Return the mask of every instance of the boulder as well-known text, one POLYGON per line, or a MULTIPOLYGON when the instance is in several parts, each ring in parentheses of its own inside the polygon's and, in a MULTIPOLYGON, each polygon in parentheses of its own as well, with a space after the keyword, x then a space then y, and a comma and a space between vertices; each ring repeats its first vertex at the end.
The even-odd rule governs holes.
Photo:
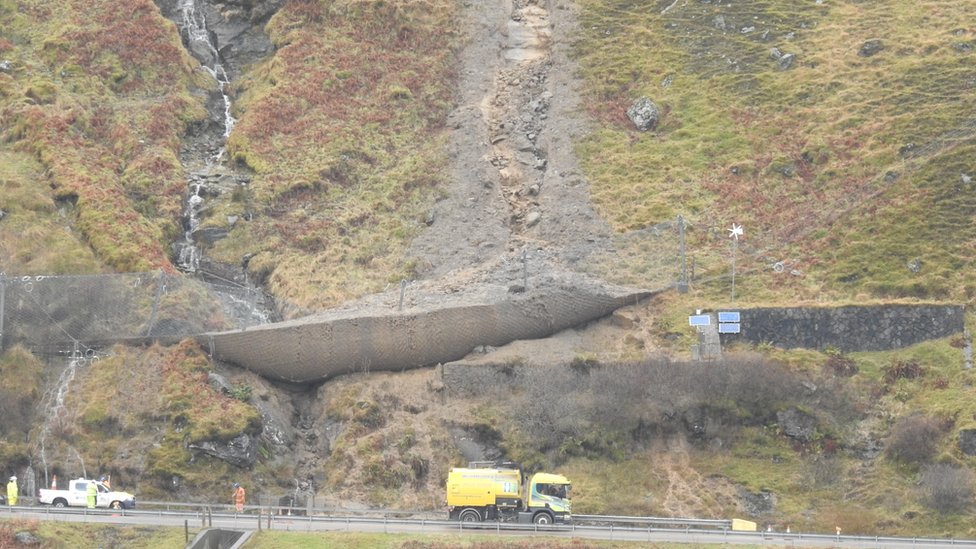
POLYGON ((792 65, 795 60, 795 54, 790 53, 786 53, 780 57, 777 61, 777 66, 779 70, 788 70, 792 65))
POLYGON ((224 376, 211 372, 208 375, 208 382, 213 389, 218 392, 224 394, 228 394, 231 392, 232 388, 230 384, 224 376))
POLYGON ((870 57, 883 50, 884 46, 881 40, 875 39, 864 41, 857 54, 862 57, 870 57))
POLYGON ((32 533, 27 531, 23 531, 15 533, 14 537, 18 545, 25 546, 33 546, 40 545, 41 542, 39 538, 32 533))
POLYGON ((640 131, 647 131, 656 127, 660 117, 660 111, 656 104, 645 96, 638 99, 627 111, 627 115, 630 119, 640 131))

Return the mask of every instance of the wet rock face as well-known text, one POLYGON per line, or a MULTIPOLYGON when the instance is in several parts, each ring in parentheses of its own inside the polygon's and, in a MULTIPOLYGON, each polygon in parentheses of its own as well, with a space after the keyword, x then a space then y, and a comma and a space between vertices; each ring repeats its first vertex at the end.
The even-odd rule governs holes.
POLYGON ((197 444, 189 444, 189 449, 209 455, 238 467, 245 468, 252 466, 257 461, 257 445, 248 434, 243 434, 225 443, 208 441, 197 444))
MULTIPOLYGON (((272 53, 274 48, 263 30, 264 25, 273 14, 284 5, 285 0, 233 0, 226 2, 213 2, 206 0, 155 0, 162 14, 182 28, 182 5, 188 2, 195 3, 195 11, 205 18, 207 28, 211 34, 211 40, 232 78, 240 74, 242 68, 272 53)), ((190 42, 183 35, 183 42, 190 47, 190 52, 205 65, 212 65, 212 54, 204 48, 189 46, 190 42)))

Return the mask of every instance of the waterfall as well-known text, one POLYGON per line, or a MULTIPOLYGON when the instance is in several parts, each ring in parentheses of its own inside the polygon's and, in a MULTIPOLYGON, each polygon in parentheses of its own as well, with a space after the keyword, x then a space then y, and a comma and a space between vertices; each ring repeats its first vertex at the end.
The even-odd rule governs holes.
MULTIPOLYGON (((236 122, 231 113, 231 100, 226 90, 230 82, 229 76, 222 63, 215 36, 207 26, 206 18, 203 12, 197 9, 196 0, 180 0, 178 7, 180 16, 179 25, 188 49, 192 55, 200 61, 201 67, 211 75, 217 83, 223 106, 223 131, 220 145, 213 154, 207 157, 206 165, 193 177, 206 176, 222 161, 225 152, 225 142, 236 122)), ((178 244, 177 265, 182 271, 193 273, 199 269, 201 252, 193 239, 193 234, 199 226, 199 212, 204 208, 204 197, 200 195, 201 183, 190 184, 192 192, 187 199, 184 214, 186 228, 183 242, 178 244)))
MULTIPOLYGON (((44 485, 47 486, 49 481, 49 472, 46 452, 48 438, 55 428, 61 429, 63 416, 66 411, 65 406, 65 400, 71 383, 74 379, 78 368, 98 359, 97 355, 90 349, 82 354, 76 345, 68 363, 61 373, 55 386, 46 392, 40 403, 40 414, 44 421, 43 425, 38 435, 37 444, 42 467, 44 471, 44 485)), ((80 456, 75 448, 71 447, 75 454, 80 456)))
POLYGON ((180 0, 179 9, 182 23, 181 28, 186 35, 189 49, 201 62, 202 67, 216 80, 223 100, 224 108, 224 138, 229 136, 236 121, 231 114, 231 101, 224 88, 231 82, 221 62, 216 42, 207 26, 205 16, 196 10, 196 0, 180 0))
MULTIPOLYGON (((223 57, 221 50, 241 56, 241 22, 231 16, 226 21, 220 11, 222 5, 204 0, 178 0, 176 8, 169 16, 179 29, 184 46, 218 85, 208 92, 206 105, 210 120, 189 135, 180 156, 187 178, 187 193, 183 215, 183 238, 172 244, 175 265, 183 272, 195 275, 219 295, 226 313, 243 327, 267 323, 277 316, 269 299, 258 289, 247 282, 246 265, 230 265, 211 260, 203 254, 207 246, 226 236, 230 225, 249 218, 250 212, 234 216, 234 221, 205 224, 207 210, 241 190, 246 190, 251 177, 226 161, 226 143, 237 122, 232 115, 232 102, 229 94, 231 77, 237 64, 223 57)), ((260 41, 250 37, 244 50, 253 53, 249 48, 260 41)))

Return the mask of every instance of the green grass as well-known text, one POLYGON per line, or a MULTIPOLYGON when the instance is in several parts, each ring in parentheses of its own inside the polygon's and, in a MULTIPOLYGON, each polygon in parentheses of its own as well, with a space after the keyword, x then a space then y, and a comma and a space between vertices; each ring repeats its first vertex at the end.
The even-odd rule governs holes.
MULTIPOLYGON (((533 548, 618 549, 644 545, 638 542, 614 542, 573 539, 569 540, 550 537, 533 537, 529 536, 513 539, 509 538, 503 539, 488 535, 421 535, 338 533, 287 533, 260 531, 249 540, 248 547, 259 549, 304 549, 321 548, 350 549, 525 549, 533 548)), ((694 547, 694 545, 666 544, 655 544, 655 547, 694 547)))
POLYGON ((454 51, 458 39, 454 27, 455 4, 442 0, 425 2, 317 2, 286 5, 268 24, 268 33, 279 50, 235 84, 240 119, 227 145, 231 156, 256 172, 243 200, 258 213, 253 222, 234 227, 229 237, 215 246, 213 256, 236 265, 244 253, 254 254, 248 269, 277 295, 306 308, 322 308, 381 288, 391 281, 414 277, 412 266, 404 256, 404 247, 423 225, 424 214, 444 183, 443 121, 453 101, 454 51))
MULTIPOLYGON (((19 545, 12 540, 15 533, 27 531, 35 535, 41 542, 40 546, 44 549, 70 549, 82 547, 100 547, 157 548, 184 547, 186 543, 186 535, 183 528, 174 528, 139 526, 118 526, 72 523, 52 521, 31 521, 2 519, 0 523, 0 545, 13 547, 19 545)), ((198 529, 191 526, 190 531, 191 541, 198 529)))
POLYGON ((30 241, 15 244, 21 259, 13 265, 34 272, 89 272, 110 269, 125 271, 170 269, 167 243, 178 234, 184 182, 176 154, 186 123, 204 117, 202 105, 188 93, 193 67, 171 26, 149 1, 128 2, 124 7, 107 0, 75 0, 54 5, 30 0, 0 5, 8 31, 0 46, 15 65, 9 76, 3 76, 0 108, 5 122, 0 154, 29 153, 29 157, 15 159, 22 175, 4 184, 33 195, 34 212, 13 210, 10 221, 13 225, 31 226, 35 236, 52 245, 46 254, 31 251, 30 241), (63 233, 59 236, 43 228, 55 221, 63 233), (36 220, 40 213, 57 212, 61 217, 46 215, 36 220), (62 256, 61 262, 46 256, 62 256))
POLYGON ((677 5, 666 13, 628 0, 588 0, 582 3, 583 36, 576 47, 591 114, 602 126, 578 146, 599 210, 621 231, 644 227, 684 214, 690 222, 689 247, 704 274, 728 272, 724 228, 734 221, 746 229, 740 260, 744 275, 751 275, 738 290, 741 297, 771 295, 777 299, 909 297, 968 300, 973 293, 971 240, 973 204, 959 182, 976 145, 972 115, 976 97, 963 76, 973 56, 952 46, 972 38, 967 31, 953 33, 965 8, 940 2, 895 2, 880 6, 751 1, 726 5, 677 5), (641 94, 651 97, 666 112, 653 132, 638 133, 623 112, 641 94), (790 70, 778 70, 767 52, 773 47, 798 56, 790 70), (870 58, 857 55, 863 41, 881 35, 886 48, 870 58), (775 260, 789 260, 802 276, 775 275, 767 266, 775 260), (922 259, 923 269, 916 275, 907 270, 908 261, 922 259), (910 142, 916 145, 909 159, 899 153, 910 142), (890 171, 900 174, 893 182, 884 179, 890 171), (719 16, 728 29, 719 29, 719 16))

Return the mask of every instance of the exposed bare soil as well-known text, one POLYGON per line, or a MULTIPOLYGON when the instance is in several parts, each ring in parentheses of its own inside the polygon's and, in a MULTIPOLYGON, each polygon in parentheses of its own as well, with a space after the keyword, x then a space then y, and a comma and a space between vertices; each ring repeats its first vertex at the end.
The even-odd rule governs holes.
POLYGON ((413 244, 412 254, 420 259, 425 277, 434 279, 460 269, 479 267, 500 256, 516 256, 524 251, 531 256, 544 250, 547 259, 569 268, 594 251, 609 247, 610 227, 598 217, 590 201, 586 181, 577 164, 572 142, 587 131, 584 120, 578 115, 580 102, 572 63, 567 54, 576 24, 571 3, 543 0, 494 0, 469 3, 465 9, 468 42, 463 52, 458 106, 449 119, 453 131, 449 153, 453 163, 453 186, 434 209, 430 228, 413 244))

